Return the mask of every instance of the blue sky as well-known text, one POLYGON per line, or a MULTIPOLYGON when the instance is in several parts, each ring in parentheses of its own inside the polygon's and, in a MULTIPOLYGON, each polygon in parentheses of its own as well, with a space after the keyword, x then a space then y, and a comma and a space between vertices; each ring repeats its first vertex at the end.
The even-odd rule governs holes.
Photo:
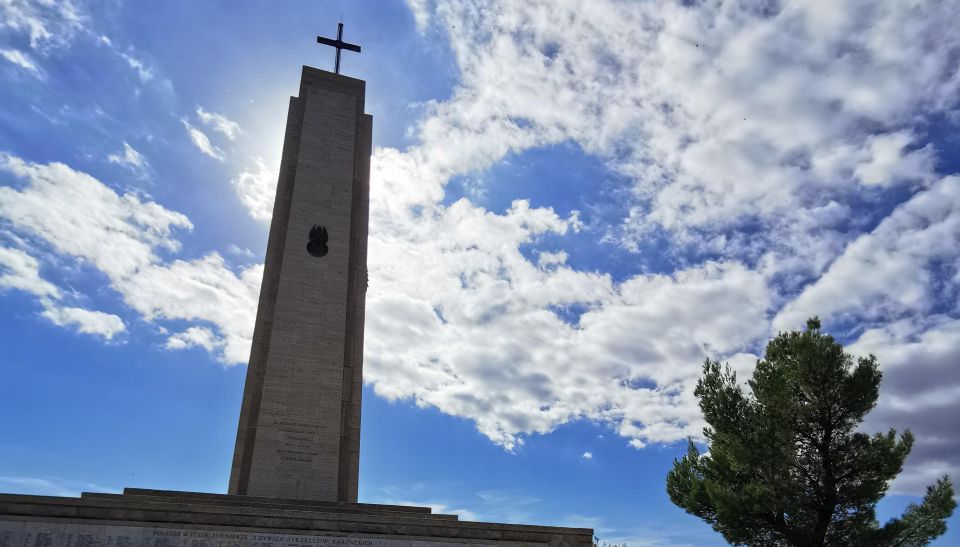
MULTIPOLYGON (((65 495, 130 486, 218 492, 226 489, 289 95, 296 92, 302 63, 330 69, 333 51, 315 45, 316 34, 332 35, 342 14, 346 40, 363 45, 363 54, 343 53, 343 72, 367 81, 367 109, 375 118, 360 499, 367 502, 425 504, 472 519, 595 527, 602 539, 638 545, 722 545, 718 535, 668 502, 663 475, 703 425, 692 391, 704 356, 728 360, 745 378, 769 337, 817 313, 853 353, 876 353, 885 372, 881 398, 865 429, 911 428, 918 439, 905 469, 880 507, 882 520, 899 512, 941 474, 960 476, 960 307, 960 140, 959 10, 955 2, 745 2, 509 2, 452 0, 225 2, 106 2, 15 0, 0 5, 0 491, 65 495)), ((937 545, 960 543, 958 516, 937 545)))

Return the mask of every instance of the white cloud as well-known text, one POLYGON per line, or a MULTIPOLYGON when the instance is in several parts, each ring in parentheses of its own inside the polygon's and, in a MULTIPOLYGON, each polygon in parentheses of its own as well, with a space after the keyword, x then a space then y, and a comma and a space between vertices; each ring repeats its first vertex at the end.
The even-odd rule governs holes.
POLYGON ((272 217, 274 197, 276 192, 278 173, 274 170, 269 168, 261 157, 255 158, 256 168, 239 173, 231 182, 238 197, 253 218, 262 221, 269 221, 272 217))
POLYGON ((593 455, 592 452, 587 451, 583 453, 581 457, 585 460, 591 460, 593 459, 593 455))
POLYGON ((125 166, 137 172, 141 172, 147 167, 148 163, 141 153, 124 141, 122 153, 109 154, 107 158, 109 162, 125 166))
POLYGON ((907 147, 917 138, 908 132, 900 132, 872 136, 867 139, 868 159, 855 168, 854 173, 865 185, 887 185, 898 182, 918 180, 924 182, 933 178, 935 170, 934 152, 930 145, 917 150, 907 151, 907 147))
MULTIPOLYGON (((162 77, 157 77, 160 71, 151 65, 146 61, 138 57, 132 47, 127 47, 125 50, 119 47, 108 37, 104 35, 100 35, 98 39, 99 43, 107 48, 114 54, 124 61, 125 64, 136 73, 141 83, 146 84, 152 83, 159 89, 168 94, 172 94, 173 90, 173 84, 169 79, 162 77)), ((139 94, 139 89, 134 91, 139 94)))
POLYGON ((807 317, 818 314, 829 317, 840 314, 850 314, 870 320, 893 319, 909 314, 914 316, 930 313, 940 297, 934 290, 937 284, 937 265, 944 261, 948 263, 960 258, 960 178, 949 175, 899 206, 871 232, 852 242, 820 278, 805 288, 801 294, 783 308, 774 322, 774 327, 783 330, 800 327, 807 317))
POLYGON ((56 286, 42 279, 39 272, 39 262, 25 252, 17 249, 0 247, 0 288, 16 289, 30 293, 36 296, 58 298, 61 292, 56 286))
POLYGON ((125 331, 125 325, 120 317, 112 314, 75 307, 62 305, 63 292, 53 284, 43 279, 39 272, 39 262, 33 257, 19 249, 0 247, 0 288, 17 289, 37 296, 44 310, 40 315, 59 326, 73 326, 81 333, 97 335, 109 340, 119 333, 125 331))
POLYGON ((0 3, 0 27, 10 32, 22 34, 29 39, 30 47, 42 53, 69 43, 78 32, 83 29, 86 17, 73 0, 63 0, 55 2, 44 0, 6 0, 0 3))
POLYGON ((707 264, 668 276, 638 276, 616 285, 607 275, 576 271, 560 263, 546 270, 524 258, 519 248, 546 233, 564 233, 573 222, 547 209, 534 209, 518 201, 503 215, 493 214, 462 200, 447 208, 437 208, 405 221, 380 208, 374 210, 369 254, 371 277, 368 299, 365 376, 379 395, 392 399, 405 398, 474 420, 482 434, 513 450, 527 433, 547 433, 562 423, 581 418, 613 422, 624 436, 640 442, 669 442, 700 433, 700 420, 691 386, 705 355, 733 354, 766 333, 765 314, 770 299, 762 276, 734 263, 707 264), (579 306, 587 310, 572 322, 564 318, 564 311, 579 306))
POLYGON ((892 492, 916 494, 945 474, 955 477, 960 476, 960 434, 956 418, 960 413, 960 335, 960 320, 941 316, 932 316, 924 319, 914 317, 891 322, 880 327, 867 329, 848 350, 857 355, 876 354, 883 374, 878 407, 866 418, 864 430, 871 432, 894 427, 901 431, 911 429, 915 436, 915 443, 904 471, 892 484, 892 492))
POLYGON ((34 164, 8 154, 0 154, 0 170, 27 181, 28 185, 19 191, 11 187, 0 187, 0 214, 20 229, 44 239, 59 252, 88 260, 110 276, 119 278, 131 274, 155 261, 154 247, 175 252, 181 244, 171 236, 174 229, 191 229, 192 225, 185 215, 168 210, 153 202, 143 202, 136 194, 128 193, 121 196, 95 178, 60 163, 34 164))
POLYGON ((413 15, 416 26, 419 32, 423 33, 425 31, 430 19, 429 0, 407 0, 407 4, 413 15))
POLYGON ((408 1, 421 32, 432 20, 445 31, 461 76, 448 99, 429 103, 413 134, 420 142, 407 150, 377 149, 372 162, 370 265, 372 283, 368 295, 367 377, 381 396, 411 399, 475 421, 482 432, 507 447, 515 447, 524 434, 544 432, 572 418, 608 420, 636 446, 698 435, 700 415, 691 392, 704 355, 729 358, 744 380, 754 366, 756 343, 770 335, 770 311, 782 308, 775 325, 789 329, 814 313, 882 324, 894 318, 947 309, 954 314, 960 263, 953 180, 935 176, 936 150, 924 140, 924 123, 955 108, 960 82, 955 76, 960 11, 935 3, 922 12, 900 2, 795 2, 758 9, 748 4, 482 1, 408 1), (689 265, 669 276, 637 275, 617 284, 604 275, 572 270, 563 249, 538 252, 533 265, 518 251, 544 234, 570 229, 571 223, 542 208, 499 215, 463 202, 441 207, 446 182, 454 175, 470 175, 518 152, 571 140, 632 181, 630 215, 617 235, 634 248, 651 234, 665 234, 689 265), (875 228, 882 204, 904 192, 918 193, 875 228), (526 229, 517 220, 528 214, 549 221, 539 230, 526 229), (722 258, 704 264, 700 255, 722 258))
MULTIPOLYGON (((430 172, 418 186, 442 185, 449 175, 485 167, 510 152, 571 140, 634 180, 636 213, 624 227, 625 245, 662 227, 680 243, 709 245, 711 251, 735 257, 753 253, 758 242, 775 248, 804 243, 806 232, 820 228, 803 221, 808 214, 833 202, 842 207, 861 198, 863 186, 886 186, 930 178, 933 150, 904 148, 916 132, 903 128, 944 110, 956 99, 959 80, 951 77, 960 39, 949 32, 960 16, 942 3, 921 13, 904 3, 845 2, 829 9, 819 2, 795 2, 762 10, 727 3, 686 5, 671 1, 635 3, 558 1, 510 3, 442 0, 409 4, 420 20, 430 8, 448 34, 462 77, 448 101, 432 103, 428 116, 417 125, 422 145, 409 153, 413 164, 430 172), (744 226, 763 226, 748 241, 738 235, 744 226)), ((793 259, 774 263, 797 268, 804 246, 784 249, 793 259)), ((847 234, 838 230, 823 235, 842 240, 847 234)))
POLYGON ((195 127, 185 120, 181 120, 193 144, 204 154, 212 158, 222 161, 225 159, 223 151, 211 143, 207 135, 199 129, 195 127))
MULTIPOLYGON (((6 172, 26 181, 24 188, 0 187, 0 215, 16 229, 45 241, 53 250, 88 263, 104 273, 126 304, 149 322, 174 320, 198 323, 217 335, 216 354, 226 365, 247 361, 263 265, 252 265, 235 274, 219 254, 212 253, 194 260, 165 260, 159 255, 178 251, 180 244, 173 236, 174 230, 189 229, 193 226, 185 216, 132 194, 120 195, 93 177, 62 164, 34 164, 4 153, 0 158, 0 173, 6 172)), ((75 324, 84 319, 90 324, 100 320, 99 332, 106 333, 111 326, 110 320, 100 316, 71 311, 60 314, 51 312, 51 319, 75 324)))
POLYGON ((221 133, 230 140, 234 140, 241 132, 239 124, 231 120, 220 114, 209 112, 198 106, 195 113, 204 124, 221 133))
POLYGON ((115 335, 125 331, 126 326, 120 317, 112 314, 75 307, 63 307, 48 305, 41 315, 57 325, 62 326, 75 326, 79 332, 101 336, 108 340, 112 339, 115 335))
POLYGON ((136 71, 140 79, 144 84, 154 79, 155 73, 153 69, 147 66, 145 62, 135 57, 129 53, 117 51, 117 54, 127 63, 129 67, 136 71))
POLYGON ((29 55, 21 51, 13 49, 0 49, 0 55, 8 61, 26 70, 36 76, 41 76, 41 72, 35 62, 31 59, 29 55))
MULTIPOLYGON (((611 421, 637 446, 698 435, 699 415, 690 392, 704 355, 743 356, 744 369, 752 367, 748 347, 768 334, 767 311, 774 301, 764 280, 782 269, 818 272, 843 248, 844 236, 828 233, 850 212, 844 201, 857 195, 859 184, 891 184, 926 178, 931 168, 931 150, 905 152, 914 135, 892 126, 877 137, 877 125, 899 123, 918 105, 941 102, 954 88, 932 85, 950 63, 948 54, 931 57, 929 70, 913 70, 913 57, 896 57, 887 34, 896 33, 897 47, 915 47, 911 39, 944 22, 931 19, 892 29, 883 24, 906 16, 897 10, 874 14, 873 31, 850 33, 852 6, 834 9, 832 18, 803 3, 763 15, 720 6, 694 9, 667 2, 624 5, 600 2, 469 3, 453 0, 436 2, 433 15, 442 21, 461 71, 461 81, 447 101, 433 103, 416 130, 421 144, 405 152, 378 149, 373 162, 370 320, 367 352, 369 379, 381 396, 406 397, 476 421, 482 433, 511 448, 523 433, 545 432, 576 417, 611 421), (681 242, 687 231, 736 229, 743 217, 779 224, 787 234, 761 276, 734 261, 693 266, 669 276, 637 276, 615 286, 607 277, 571 270, 560 252, 539 254, 539 269, 522 257, 518 249, 543 233, 563 231, 563 220, 538 209, 495 215, 461 201, 446 209, 436 205, 450 176, 485 168, 507 154, 572 139, 634 180, 641 221, 667 229, 681 242), (808 267, 796 251, 823 229, 836 241, 808 267), (865 48, 884 59, 861 66, 835 53, 847 47, 865 48), (513 220, 527 214, 550 221, 541 230, 526 230, 513 220), (814 31, 822 47, 797 50, 788 44, 814 31), (571 323, 559 314, 574 304, 587 310, 571 323), (824 161, 839 149, 850 149, 843 160, 824 161), (921 83, 904 89, 904 71, 921 83)), ((743 241, 730 237, 709 242, 720 253, 739 252, 743 241)), ((418 21, 427 21, 428 3, 411 3, 418 21)))
POLYGON ((564 251, 552 252, 545 251, 538 254, 538 265, 542 268, 553 266, 561 265, 565 264, 568 258, 568 254, 564 251))
POLYGON ((211 353, 221 346, 222 342, 216 334, 208 328, 195 326, 189 328, 182 332, 174 334, 167 339, 166 348, 176 350, 194 347, 200 347, 211 353))
POLYGON ((229 253, 232 254, 247 258, 250 258, 254 256, 254 254, 250 249, 246 248, 242 248, 235 244, 231 244, 228 250, 229 253))

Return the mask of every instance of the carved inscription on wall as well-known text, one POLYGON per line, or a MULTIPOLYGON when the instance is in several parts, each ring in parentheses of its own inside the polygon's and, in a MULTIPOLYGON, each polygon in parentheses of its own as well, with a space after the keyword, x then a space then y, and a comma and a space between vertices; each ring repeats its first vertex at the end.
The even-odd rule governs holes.
POLYGON ((314 458, 319 455, 315 445, 317 439, 319 435, 319 424, 285 419, 273 419, 273 425, 280 434, 283 445, 277 450, 280 461, 289 462, 311 464, 314 458))
POLYGON ((136 527, 48 523, 11 520, 0 520, 0 547, 335 547, 477 547, 495 545, 483 543, 463 543, 440 541, 415 541, 348 536, 279 534, 248 532, 237 532, 226 530, 201 530, 170 528, 136 527))

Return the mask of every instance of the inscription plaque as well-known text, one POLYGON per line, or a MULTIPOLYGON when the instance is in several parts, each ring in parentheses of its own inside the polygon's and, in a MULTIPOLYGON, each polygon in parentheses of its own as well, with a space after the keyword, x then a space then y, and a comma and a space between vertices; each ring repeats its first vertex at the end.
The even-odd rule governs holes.
POLYGON ((94 525, 41 523, 15 520, 0 520, 0 547, 349 547, 484 547, 496 545, 492 543, 468 543, 444 541, 417 541, 338 535, 302 535, 190 529, 94 525))

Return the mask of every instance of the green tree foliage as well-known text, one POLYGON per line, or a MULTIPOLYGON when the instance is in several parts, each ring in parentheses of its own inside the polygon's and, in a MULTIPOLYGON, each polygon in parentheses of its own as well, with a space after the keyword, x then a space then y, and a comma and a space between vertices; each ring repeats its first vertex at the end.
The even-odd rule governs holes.
POLYGON ((901 517, 880 526, 875 517, 875 505, 885 493, 889 483, 900 471, 914 439, 908 430, 898 437, 894 430, 870 436, 855 429, 876 403, 881 377, 875 356, 855 360, 830 336, 821 332, 819 319, 812 318, 804 332, 781 333, 767 345, 765 359, 759 361, 749 385, 752 394, 745 394, 729 367, 708 359, 695 392, 708 425, 704 430, 710 453, 702 455, 691 441, 687 453, 667 475, 667 493, 676 505, 708 522, 732 544, 755 546, 924 546, 946 531, 946 522, 956 505, 948 476, 929 487, 921 505, 911 505, 901 517))

